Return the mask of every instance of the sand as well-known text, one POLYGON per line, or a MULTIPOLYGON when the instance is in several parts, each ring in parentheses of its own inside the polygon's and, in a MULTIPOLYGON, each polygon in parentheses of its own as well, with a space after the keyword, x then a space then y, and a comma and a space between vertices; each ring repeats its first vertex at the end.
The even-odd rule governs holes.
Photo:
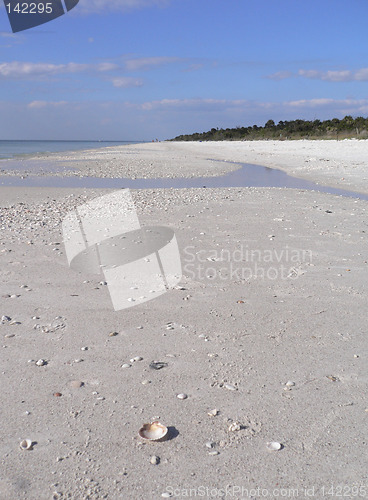
MULTIPOLYGON (((367 388, 367 202, 309 191, 270 188, 158 190, 132 191, 141 224, 168 226, 175 231, 182 258, 183 276, 179 288, 137 307, 115 312, 102 277, 79 274, 68 267, 62 242, 61 221, 72 208, 109 191, 98 190, 38 188, 0 188, 1 267, 0 316, 8 316, 17 324, 0 323, 2 402, 0 500, 65 498, 74 499, 156 499, 166 492, 174 498, 339 498, 343 493, 366 499, 368 488, 366 427, 368 415, 367 388), (168 441, 147 443, 137 436, 140 426, 157 418, 170 429, 168 441), (35 443, 32 450, 22 452, 18 443, 26 437, 35 443), (153 360, 166 362, 168 366, 156 371, 148 366, 153 360), (280 442, 281 451, 268 451, 267 442, 280 442), (228 431, 233 422, 239 423, 240 430, 228 431), (150 463, 152 455, 160 457, 157 466, 150 463), (72 388, 71 381, 83 382, 83 387, 72 388), (35 364, 40 358, 48 363, 42 367, 35 364), (187 400, 177 399, 179 393, 188 394, 187 400), (129 362, 138 355, 142 361, 129 362), (216 408, 217 416, 207 415, 216 408)), ((170 173, 165 158, 181 158, 181 172, 188 176, 212 170, 204 161, 211 145, 212 158, 239 161, 247 147, 256 148, 252 161, 264 151, 267 159, 272 143, 251 143, 139 145, 135 158, 139 158, 139 149, 151 148, 154 171, 170 173), (197 157, 203 158, 203 166, 198 167, 197 157)), ((346 154, 340 165, 349 188, 368 192, 364 174, 356 176, 361 150, 349 161, 351 148, 366 148, 364 141, 342 141, 346 154)), ((287 151, 297 144, 284 142, 274 147, 274 164, 293 174, 293 153, 287 151)), ((335 170, 312 169, 303 165, 302 175, 316 181, 341 183, 335 170)), ((137 175, 145 161, 131 161, 132 174, 137 175)), ((343 158, 341 151, 320 154, 327 159, 343 158)), ((302 141, 310 154, 317 143, 302 141)))

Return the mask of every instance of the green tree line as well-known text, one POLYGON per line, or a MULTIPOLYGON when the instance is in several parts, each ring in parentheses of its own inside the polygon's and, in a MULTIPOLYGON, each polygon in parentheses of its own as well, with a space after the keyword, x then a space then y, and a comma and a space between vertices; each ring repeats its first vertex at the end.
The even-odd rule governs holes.
POLYGON ((359 117, 346 116, 342 119, 335 118, 322 121, 317 119, 312 121, 298 119, 289 121, 279 121, 277 124, 271 119, 266 122, 264 126, 259 126, 255 125, 246 127, 236 126, 238 127, 225 129, 213 128, 206 132, 180 135, 170 140, 177 141, 211 141, 234 140, 252 140, 271 139, 275 140, 298 139, 333 139, 356 138, 368 138, 368 118, 359 117))

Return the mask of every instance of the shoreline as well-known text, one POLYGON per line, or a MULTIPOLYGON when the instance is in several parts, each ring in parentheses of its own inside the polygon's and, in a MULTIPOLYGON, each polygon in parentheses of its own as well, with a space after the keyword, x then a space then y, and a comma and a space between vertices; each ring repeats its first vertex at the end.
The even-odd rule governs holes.
POLYGON ((368 140, 320 141, 302 141, 264 141, 238 142, 234 141, 206 142, 169 142, 147 143, 60 154, 52 154, 52 160, 41 158, 24 161, 18 171, 15 163, 8 159, 15 168, 10 174, 15 176, 30 175, 33 169, 38 169, 41 176, 52 175, 87 177, 114 178, 120 177, 133 179, 215 177, 236 171, 241 163, 254 164, 279 169, 294 177, 309 180, 322 185, 368 194, 368 140))

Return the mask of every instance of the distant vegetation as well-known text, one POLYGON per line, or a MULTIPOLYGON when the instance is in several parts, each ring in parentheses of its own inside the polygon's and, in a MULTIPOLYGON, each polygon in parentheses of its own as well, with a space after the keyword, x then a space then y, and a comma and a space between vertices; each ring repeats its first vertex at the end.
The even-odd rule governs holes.
POLYGON ((207 132, 182 135, 175 137, 172 141, 211 141, 234 140, 252 140, 271 139, 275 140, 298 139, 333 139, 356 138, 368 138, 368 118, 359 117, 345 116, 342 120, 335 118, 329 120, 321 121, 317 119, 312 121, 301 120, 301 119, 289 121, 280 121, 276 124, 272 119, 268 120, 263 127, 255 125, 247 127, 238 126, 234 128, 221 129, 217 128, 213 128, 207 132))

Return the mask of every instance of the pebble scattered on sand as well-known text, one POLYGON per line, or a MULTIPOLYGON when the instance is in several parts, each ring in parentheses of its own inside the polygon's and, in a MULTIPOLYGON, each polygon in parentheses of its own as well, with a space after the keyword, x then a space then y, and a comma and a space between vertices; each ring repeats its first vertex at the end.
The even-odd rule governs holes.
POLYGON ((215 450, 208 452, 208 455, 213 456, 219 455, 219 451, 215 450))
POLYGON ((209 416, 214 417, 218 415, 219 414, 219 410, 215 409, 214 409, 208 412, 208 414, 209 416))
POLYGON ((188 395, 184 393, 181 393, 177 395, 177 398, 181 400, 187 399, 188 397, 188 395))
POLYGON ((154 455, 154 456, 151 457, 150 462, 153 465, 158 465, 160 463, 160 459, 159 457, 154 455))
POLYGON ((133 365, 126 363, 122 365, 122 368, 129 368, 133 365))

